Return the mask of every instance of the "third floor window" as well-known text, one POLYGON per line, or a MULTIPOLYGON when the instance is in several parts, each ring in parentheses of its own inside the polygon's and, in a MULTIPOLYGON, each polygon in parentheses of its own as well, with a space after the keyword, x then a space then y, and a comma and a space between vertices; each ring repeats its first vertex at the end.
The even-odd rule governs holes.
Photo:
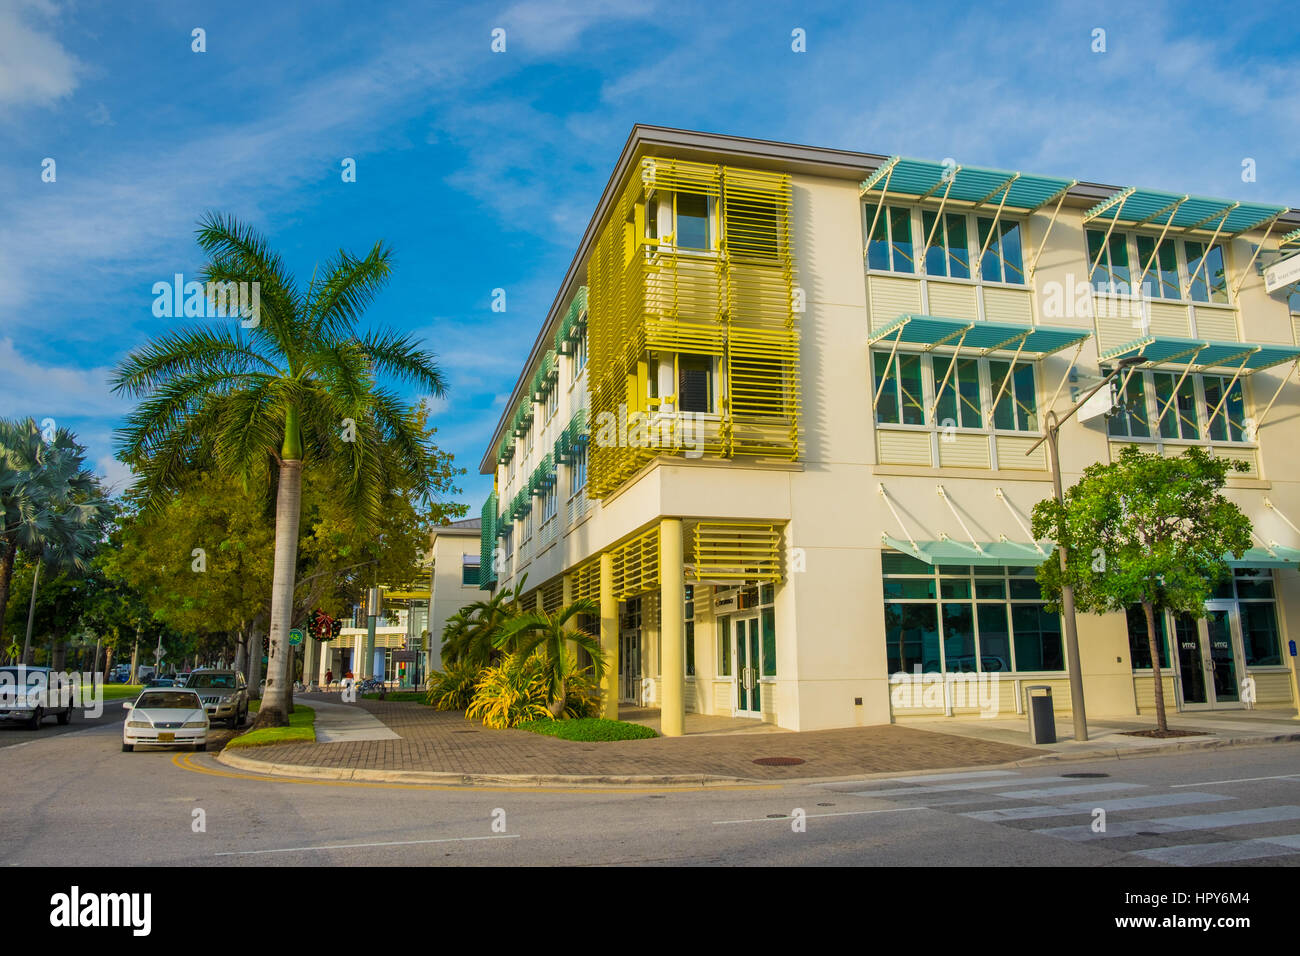
POLYGON ((927 276, 1019 285, 1025 284, 1022 225, 1014 220, 963 212, 945 212, 941 219, 936 211, 900 206, 885 207, 877 217, 872 206, 864 208, 868 226, 876 220, 868 246, 867 263, 869 270, 909 274, 920 272, 927 276), (924 263, 919 269, 916 261, 924 247, 924 263))

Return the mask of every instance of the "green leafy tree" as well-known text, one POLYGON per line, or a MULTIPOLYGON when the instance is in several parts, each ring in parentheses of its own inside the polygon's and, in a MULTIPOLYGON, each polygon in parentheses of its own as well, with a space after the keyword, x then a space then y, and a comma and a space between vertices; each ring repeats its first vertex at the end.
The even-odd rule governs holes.
POLYGON ((599 606, 591 600, 581 599, 553 613, 537 611, 525 613, 505 623, 500 629, 495 645, 498 649, 511 649, 513 660, 523 661, 535 654, 540 658, 548 699, 548 708, 552 717, 558 719, 563 715, 570 681, 580 669, 575 651, 580 649, 588 654, 593 662, 595 677, 599 680, 605 672, 605 662, 599 639, 577 627, 576 618, 580 615, 599 615, 599 606))
MULTIPOLYGON (((85 464, 85 449, 66 428, 57 428, 47 437, 31 417, 21 421, 0 420, 0 611, 7 607, 14 565, 19 551, 40 559, 59 571, 85 572, 101 541, 111 511, 99 481, 85 464)), ((0 637, 5 629, 0 615, 0 637)))
POLYGON ((389 331, 359 332, 356 324, 391 274, 391 252, 379 242, 361 259, 340 250, 302 290, 263 236, 233 219, 210 215, 201 222, 197 242, 210 258, 201 275, 207 283, 259 283, 260 312, 247 319, 176 329, 131 352, 114 374, 114 389, 142 400, 121 431, 120 458, 136 467, 147 502, 161 502, 197 460, 209 455, 218 469, 251 485, 275 488, 275 547, 269 631, 270 647, 266 688, 255 727, 286 726, 289 705, 289 633, 293 618, 304 467, 328 472, 361 526, 373 526, 381 516, 384 492, 404 484, 425 487, 431 459, 413 408, 380 383, 381 377, 442 397, 445 381, 433 357, 410 336, 389 331))
POLYGON ((484 668, 514 648, 511 642, 498 643, 503 628, 522 612, 518 602, 527 580, 525 573, 515 588, 504 588, 489 597, 466 606, 451 615, 444 626, 441 655, 444 664, 465 664, 484 668))
POLYGON ((1066 493, 1063 507, 1051 498, 1034 506, 1032 528, 1035 539, 1050 538, 1066 549, 1067 561, 1064 574, 1055 555, 1039 567, 1037 577, 1043 593, 1057 610, 1063 584, 1072 585, 1077 608, 1094 613, 1116 612, 1138 603, 1143 608, 1155 682, 1157 731, 1167 732, 1155 615, 1169 611, 1203 617, 1204 604, 1220 581, 1231 573, 1225 555, 1240 558, 1251 543, 1251 521, 1221 493, 1229 471, 1245 467, 1230 459, 1213 457, 1195 446, 1177 458, 1144 453, 1128 445, 1111 464, 1092 464, 1066 493))

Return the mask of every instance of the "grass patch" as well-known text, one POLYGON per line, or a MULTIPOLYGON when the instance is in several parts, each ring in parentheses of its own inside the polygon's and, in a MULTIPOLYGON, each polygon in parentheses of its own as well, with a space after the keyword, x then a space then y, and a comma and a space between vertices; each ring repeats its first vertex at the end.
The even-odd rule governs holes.
MULTIPOLYGON (((314 742, 316 738, 314 728, 315 710, 295 701, 294 711, 289 717, 289 727, 265 728, 248 732, 232 739, 225 745, 229 749, 297 742, 314 742)), ((255 711, 254 702, 250 702, 250 712, 255 711)))
POLYGON ((104 700, 117 700, 137 697, 144 688, 142 684, 104 684, 102 687, 104 700))
POLYGON ((650 728, 639 724, 602 718, 573 718, 564 720, 536 720, 519 724, 519 729, 567 740, 593 742, 657 738, 657 733, 650 728))
POLYGON ((383 700, 391 702, 412 702, 427 703, 427 693, 420 691, 399 691, 395 692, 389 692, 381 698, 378 692, 361 694, 362 699, 375 700, 383 700))

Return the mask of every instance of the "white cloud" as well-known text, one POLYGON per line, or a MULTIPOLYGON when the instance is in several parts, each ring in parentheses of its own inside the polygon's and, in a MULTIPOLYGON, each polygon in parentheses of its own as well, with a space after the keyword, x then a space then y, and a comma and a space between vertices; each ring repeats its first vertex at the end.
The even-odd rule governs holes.
POLYGON ((0 378, 0 405, 9 415, 36 418, 114 418, 129 410, 130 404, 126 399, 115 396, 109 390, 110 369, 106 367, 84 368, 47 364, 28 357, 19 352, 11 338, 2 338, 0 342, 0 366, 5 372, 0 378))
POLYGON ((81 63, 44 29, 32 25, 31 21, 36 18, 53 19, 57 12, 53 4, 39 0, 10 0, 0 6, 0 108, 47 107, 70 95, 78 85, 78 75, 84 69, 81 63))

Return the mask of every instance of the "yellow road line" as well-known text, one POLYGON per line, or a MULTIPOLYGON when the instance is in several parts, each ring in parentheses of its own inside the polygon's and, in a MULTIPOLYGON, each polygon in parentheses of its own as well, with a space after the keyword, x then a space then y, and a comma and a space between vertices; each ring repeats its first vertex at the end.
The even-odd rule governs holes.
POLYGON ((196 755, 179 753, 172 756, 172 763, 181 769, 207 775, 235 779, 284 784, 402 790, 514 793, 634 795, 715 791, 726 790, 771 790, 783 787, 785 783, 755 784, 676 786, 668 785, 652 788, 571 788, 528 786, 515 787, 437 784, 412 784, 364 781, 322 780, 256 774, 205 767, 194 762, 196 755))

